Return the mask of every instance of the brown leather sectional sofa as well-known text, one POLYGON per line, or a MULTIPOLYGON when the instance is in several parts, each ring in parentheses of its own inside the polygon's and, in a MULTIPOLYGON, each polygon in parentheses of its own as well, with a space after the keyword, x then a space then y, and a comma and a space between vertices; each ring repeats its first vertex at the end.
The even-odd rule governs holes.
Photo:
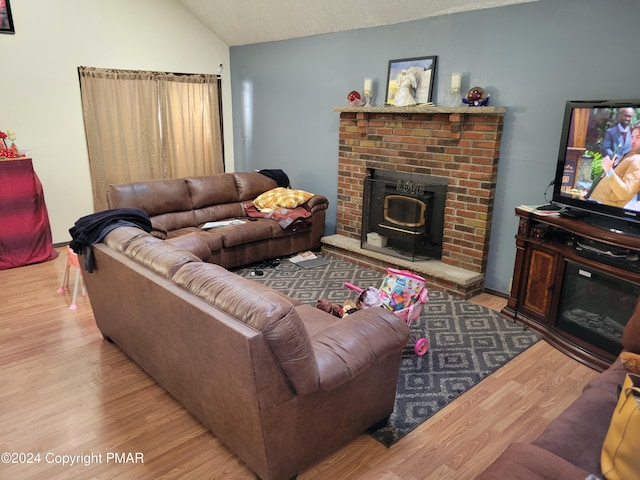
MULTIPOLYGON (((586 386, 581 396, 574 401, 565 411, 552 421, 542 434, 529 443, 513 443, 476 480, 585 480, 591 473, 600 479, 604 479, 600 467, 600 457, 602 448, 618 398, 618 386, 622 384, 627 372, 619 357, 611 366, 586 386)), ((623 331, 622 343, 625 351, 640 353, 640 307, 638 307, 623 331)))
POLYGON ((210 253, 199 235, 192 236, 180 246, 173 241, 163 241, 135 227, 120 227, 113 230, 99 243, 93 246, 95 269, 84 276, 97 325, 105 338, 115 343, 243 460, 262 479, 288 479, 348 442, 373 425, 388 418, 393 409, 402 349, 409 340, 408 324, 387 310, 377 307, 359 311, 343 320, 201 259, 194 252, 205 257, 210 253))
POLYGON ((187 235, 199 235, 205 241, 211 252, 209 262, 229 268, 258 262, 309 250, 320 249, 325 226, 325 212, 328 207, 328 199, 317 193, 302 206, 310 216, 295 221, 285 229, 276 220, 269 218, 260 218, 238 225, 204 231, 201 227, 207 222, 231 219, 249 219, 244 206, 255 199, 261 194, 278 186, 276 180, 259 172, 237 172, 177 179, 144 181, 110 186, 107 193, 108 208, 139 208, 148 214, 153 226, 152 234, 162 239, 173 239, 187 235))

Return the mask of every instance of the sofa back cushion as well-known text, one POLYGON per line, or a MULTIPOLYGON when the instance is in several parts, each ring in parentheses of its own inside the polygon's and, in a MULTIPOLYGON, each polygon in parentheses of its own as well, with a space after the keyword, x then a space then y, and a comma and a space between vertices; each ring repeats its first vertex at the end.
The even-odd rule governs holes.
POLYGON ((109 208, 119 208, 128 207, 141 209, 148 214, 152 221, 159 223, 168 231, 191 226, 196 226, 188 188, 184 179, 171 179, 167 180, 153 180, 115 185, 110 186, 107 193, 109 208))
POLYGON ((188 211, 192 209, 188 188, 183 179, 173 179, 169 180, 155 180, 136 182, 110 186, 107 193, 109 208, 122 208, 127 207, 140 209, 147 213, 150 217, 170 212, 188 211))
POLYGON ((214 205, 239 202, 235 179, 232 174, 220 174, 216 175, 195 177, 186 177, 185 181, 190 195, 193 208, 197 209, 214 205))
POLYGON ((215 264, 203 263, 185 264, 174 276, 173 281, 178 285, 205 300, 212 305, 262 333, 269 348, 294 391, 300 394, 307 394, 317 391, 319 386, 319 377, 315 357, 308 334, 292 302, 288 301, 282 294, 272 289, 235 274, 215 264))
POLYGON ((275 180, 263 174, 256 172, 236 172, 232 174, 234 176, 236 184, 236 189, 238 193, 238 198, 240 202, 247 202, 253 200, 266 191, 276 188, 278 186, 275 180))

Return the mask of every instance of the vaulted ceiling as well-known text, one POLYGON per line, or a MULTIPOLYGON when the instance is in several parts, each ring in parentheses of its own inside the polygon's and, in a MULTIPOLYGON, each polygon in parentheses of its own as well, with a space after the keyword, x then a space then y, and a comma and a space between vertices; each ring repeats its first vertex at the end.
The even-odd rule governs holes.
POLYGON ((394 24, 448 14, 531 2, 539 0, 178 0, 182 4, 218 35, 228 46, 235 46, 296 38, 318 34, 394 24))

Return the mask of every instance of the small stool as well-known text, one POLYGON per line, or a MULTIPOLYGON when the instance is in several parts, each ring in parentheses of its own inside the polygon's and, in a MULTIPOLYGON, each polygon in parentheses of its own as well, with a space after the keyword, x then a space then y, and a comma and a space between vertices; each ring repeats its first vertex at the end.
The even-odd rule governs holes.
POLYGON ((73 296, 71 305, 69 306, 69 310, 75 310, 78 308, 76 303, 79 284, 82 283, 82 294, 86 296, 86 290, 77 254, 67 245, 67 262, 62 283, 56 292, 61 293, 65 292, 65 288, 69 286, 69 274, 71 266, 76 267, 76 273, 73 296))

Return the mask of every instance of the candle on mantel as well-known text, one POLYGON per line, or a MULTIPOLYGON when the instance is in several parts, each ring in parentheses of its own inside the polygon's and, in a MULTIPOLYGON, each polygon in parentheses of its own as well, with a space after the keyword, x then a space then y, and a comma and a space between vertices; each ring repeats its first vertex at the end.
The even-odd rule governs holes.
POLYGON ((455 72, 451 74, 451 93, 460 93, 461 85, 461 73, 455 72))
POLYGON ((364 81, 364 95, 367 96, 371 94, 372 86, 372 78, 365 78, 364 81))

